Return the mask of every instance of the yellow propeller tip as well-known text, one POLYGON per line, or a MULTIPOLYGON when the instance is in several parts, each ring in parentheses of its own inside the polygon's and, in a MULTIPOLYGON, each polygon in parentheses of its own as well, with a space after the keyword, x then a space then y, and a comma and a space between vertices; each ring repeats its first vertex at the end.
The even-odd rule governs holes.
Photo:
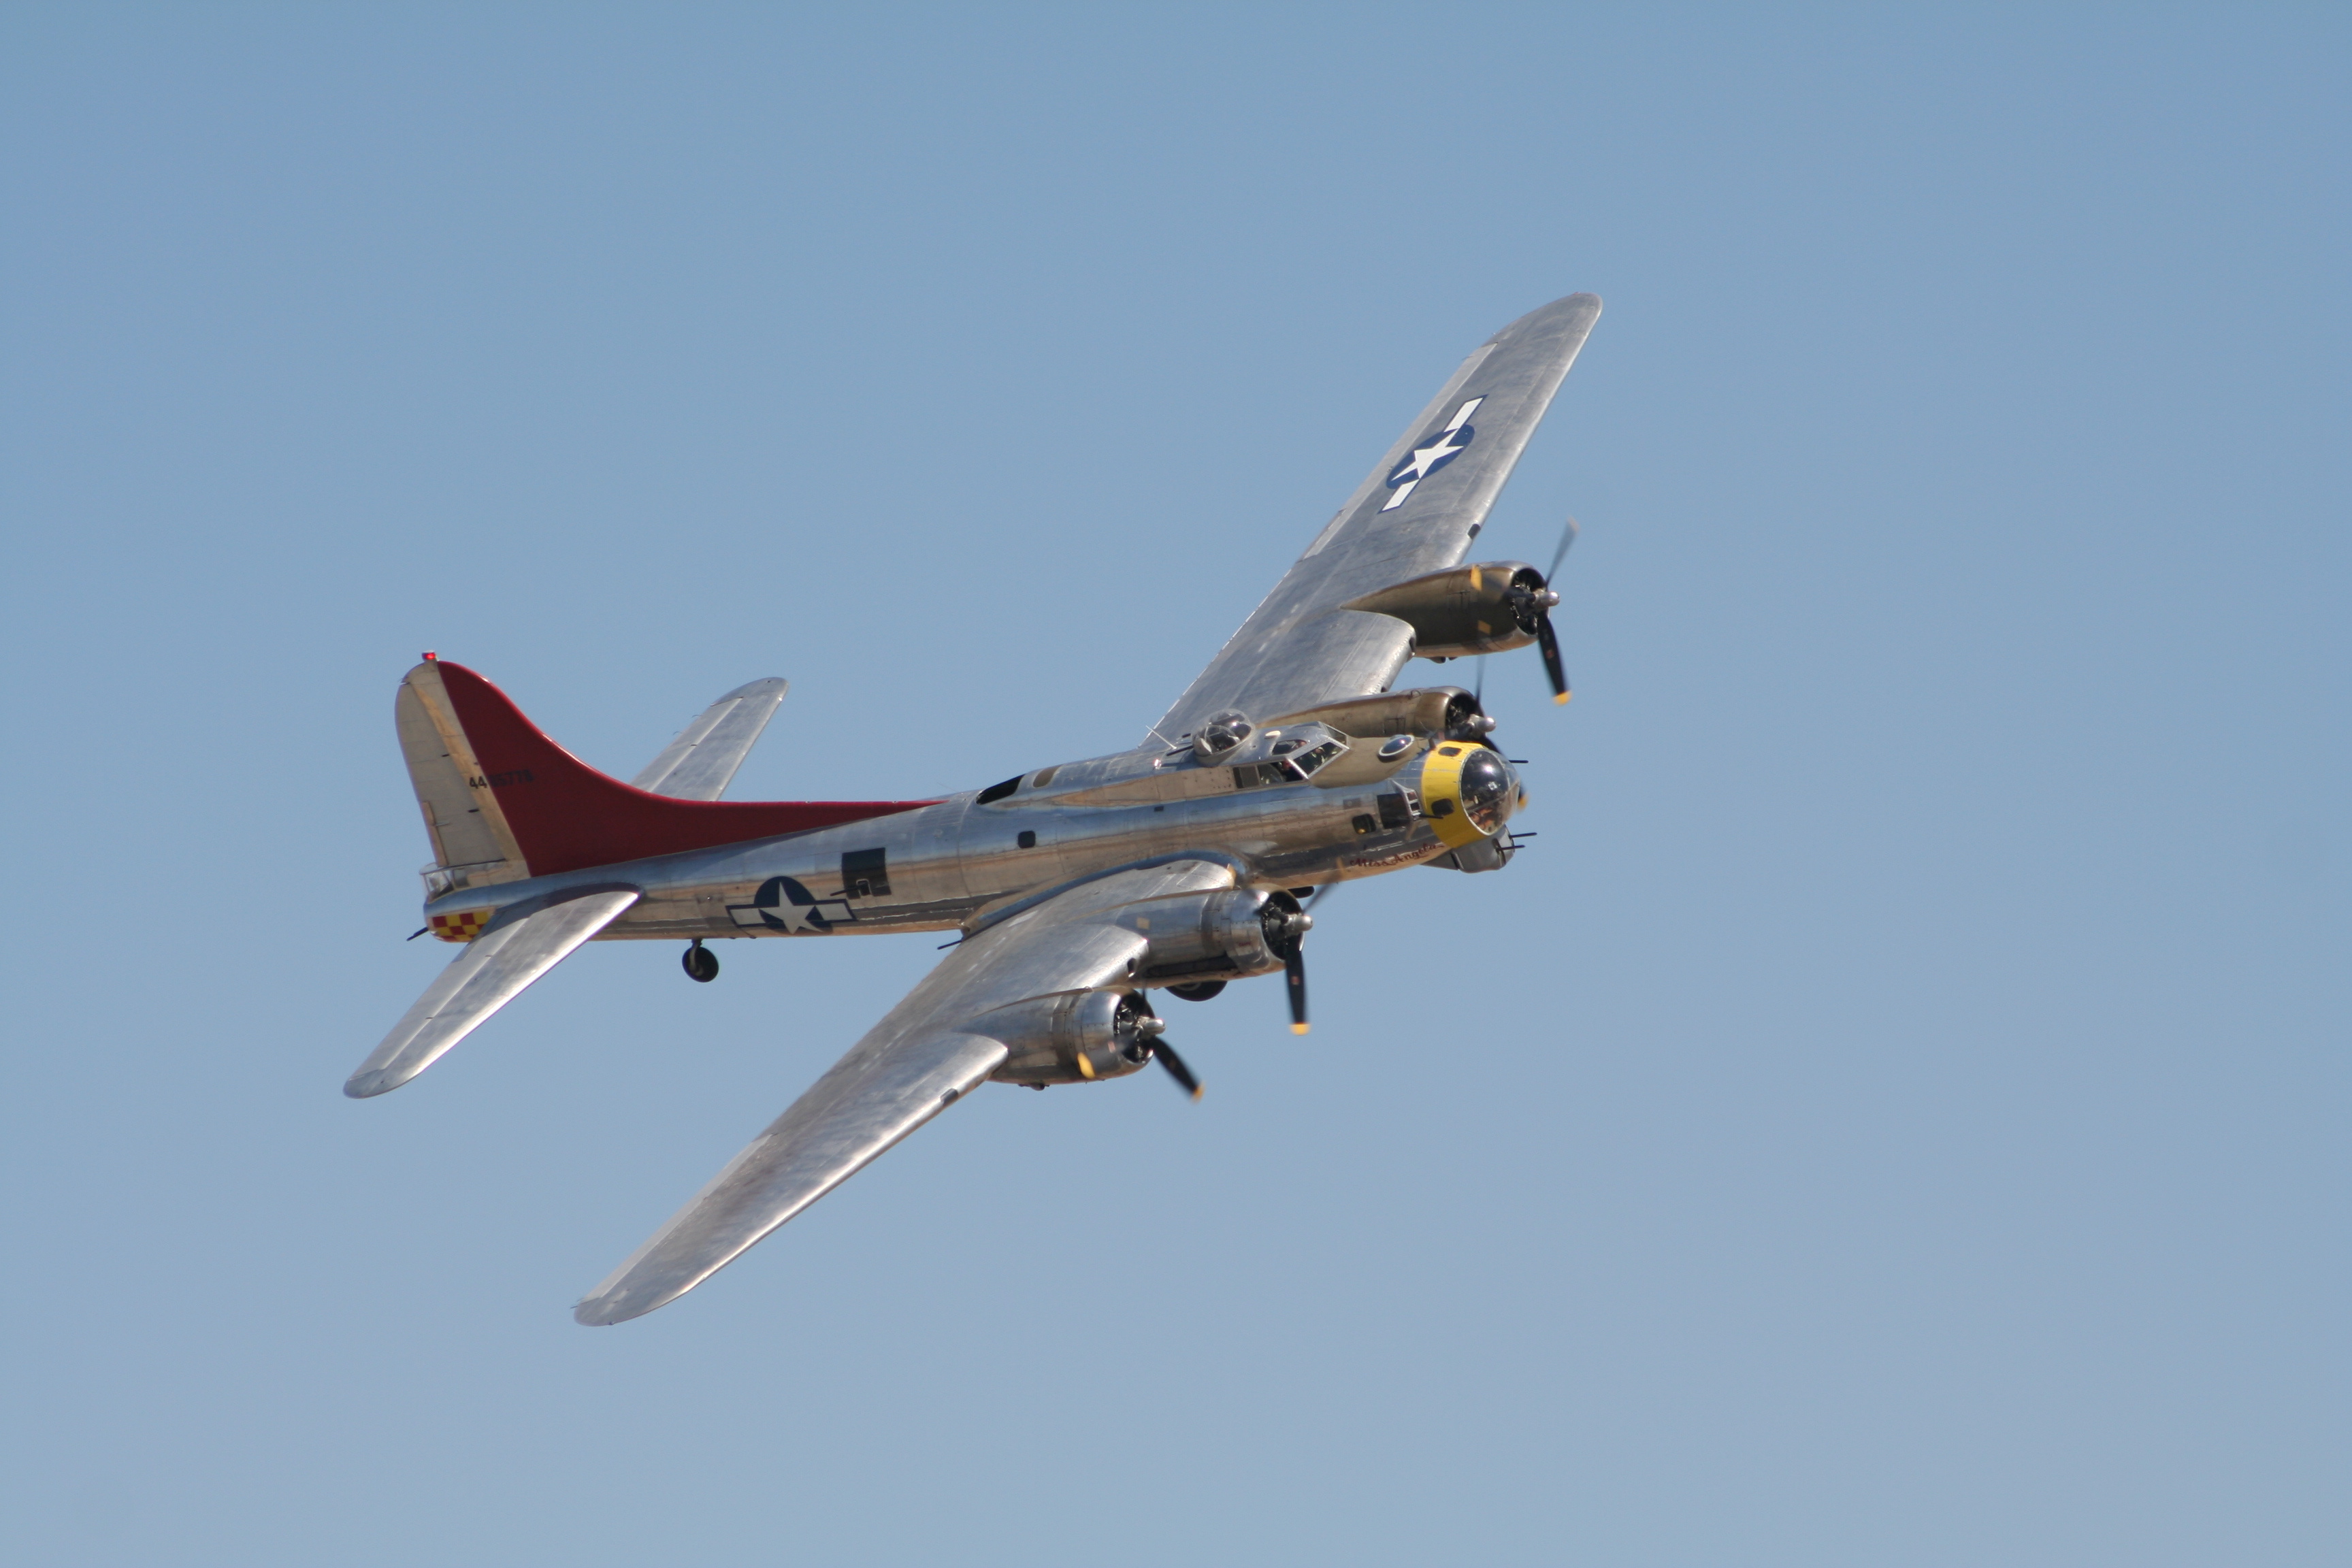
POLYGON ((1569 702, 1572 697, 1572 692, 1560 692, 1555 696, 1555 705, 1563 705, 1569 702))
POLYGON ((1309 1032, 1310 1026, 1307 1023, 1294 1023, 1291 1026, 1291 1031, 1296 1035, 1304 1036, 1309 1032))
POLYGON ((1204 1094, 1204 1088, 1196 1087, 1192 1092, 1191 1099, 1195 1102, 1200 1101, 1204 1094))

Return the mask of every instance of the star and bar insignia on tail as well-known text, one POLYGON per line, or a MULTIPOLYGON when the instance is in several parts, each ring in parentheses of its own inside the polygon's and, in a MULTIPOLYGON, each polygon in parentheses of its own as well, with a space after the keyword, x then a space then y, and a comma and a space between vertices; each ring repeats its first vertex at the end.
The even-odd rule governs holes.
POLYGON ((1486 398, 1479 396, 1463 401, 1444 427, 1426 437, 1387 476, 1386 484, 1395 492, 1381 510, 1391 510, 1402 506, 1420 482, 1454 459, 1472 443, 1476 431, 1466 422, 1486 398))

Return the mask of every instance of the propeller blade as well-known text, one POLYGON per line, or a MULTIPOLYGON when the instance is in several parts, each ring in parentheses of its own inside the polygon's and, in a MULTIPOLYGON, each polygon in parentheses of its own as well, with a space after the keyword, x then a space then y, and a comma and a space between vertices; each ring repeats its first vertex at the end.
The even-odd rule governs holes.
POLYGON ((1549 585, 1580 531, 1577 520, 1571 515, 1567 518, 1564 531, 1549 567, 1545 574, 1546 586, 1549 585))
POLYGON ((1476 675, 1474 686, 1474 702, 1483 713, 1483 688, 1488 656, 1482 654, 1478 656, 1476 675))
POLYGON ((1192 1100, 1199 1100, 1202 1094, 1202 1087, 1178 1054, 1165 1043, 1164 1038, 1154 1043, 1154 1057, 1192 1100))
MULTIPOLYGON (((1544 596, 1551 602, 1538 612, 1536 630, 1545 671, 1552 688, 1556 705, 1570 701, 1573 694, 1559 653, 1557 637, 1550 620, 1550 605, 1558 604, 1557 591, 1550 591, 1544 596)), ((1577 521, 1572 515, 1566 518, 1563 532, 1545 577, 1545 588, 1551 590, 1560 567, 1581 531, 1577 521)))
POLYGON ((1557 638, 1548 609, 1540 616, 1538 623, 1538 640, 1544 668, 1554 692, 1556 704, 1564 704, 1570 700, 1572 693, 1562 662, 1557 638))
POLYGON ((1314 919, 1290 892, 1281 890, 1269 895, 1257 911, 1268 949, 1283 959, 1290 1001, 1293 1033, 1303 1035, 1308 1032, 1302 940, 1314 925, 1314 919))

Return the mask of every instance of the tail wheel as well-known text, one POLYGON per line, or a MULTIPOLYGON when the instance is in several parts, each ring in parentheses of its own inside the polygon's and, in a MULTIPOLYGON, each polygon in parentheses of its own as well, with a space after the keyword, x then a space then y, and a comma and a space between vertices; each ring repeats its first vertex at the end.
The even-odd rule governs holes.
POLYGON ((716 978, 719 971, 719 962, 715 954, 704 947, 698 938, 682 955, 682 966, 688 977, 698 983, 709 983, 716 978))

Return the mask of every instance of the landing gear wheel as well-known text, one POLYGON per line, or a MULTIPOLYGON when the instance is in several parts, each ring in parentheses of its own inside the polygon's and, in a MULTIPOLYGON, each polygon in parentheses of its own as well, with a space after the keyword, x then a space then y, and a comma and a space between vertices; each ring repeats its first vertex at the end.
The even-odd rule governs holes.
POLYGON ((1213 980, 1173 985, 1167 988, 1171 995, 1189 1001, 1203 1002, 1221 994, 1227 982, 1213 980))
POLYGON ((682 965, 688 976, 698 983, 707 983, 715 979, 719 972, 719 963, 716 955, 705 948, 698 938, 682 955, 682 965))

